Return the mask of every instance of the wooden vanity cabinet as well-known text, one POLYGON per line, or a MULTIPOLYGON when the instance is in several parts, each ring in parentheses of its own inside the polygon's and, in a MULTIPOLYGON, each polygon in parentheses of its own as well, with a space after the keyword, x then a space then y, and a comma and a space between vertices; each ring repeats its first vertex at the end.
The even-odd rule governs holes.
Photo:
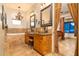
POLYGON ((29 38, 28 34, 26 32, 25 34, 25 43, 28 44, 29 38))
POLYGON ((34 37, 34 49, 40 53, 41 55, 45 55, 49 53, 51 53, 52 49, 52 35, 48 34, 49 35, 45 35, 35 34, 34 37))
POLYGON ((35 46, 34 45, 34 34, 32 34, 26 33, 25 36, 25 43, 29 45, 31 47, 35 46))

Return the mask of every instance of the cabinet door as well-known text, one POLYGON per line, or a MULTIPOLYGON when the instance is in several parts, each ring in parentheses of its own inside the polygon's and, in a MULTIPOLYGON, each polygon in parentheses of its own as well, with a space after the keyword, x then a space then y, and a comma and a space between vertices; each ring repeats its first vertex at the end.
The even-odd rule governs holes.
POLYGON ((40 44, 39 40, 39 36, 38 35, 34 35, 34 49, 38 51, 39 51, 40 44))
POLYGON ((47 48, 48 46, 48 51, 49 53, 52 52, 52 35, 51 35, 47 37, 48 44, 47 48))
POLYGON ((45 36, 43 37, 42 46, 42 50, 44 55, 48 53, 51 53, 52 47, 52 43, 51 45, 52 41, 50 40, 52 40, 51 36, 45 36))
POLYGON ((29 40, 28 34, 25 34, 25 43, 29 44, 28 43, 28 38, 29 40))
POLYGON ((48 43, 47 36, 43 36, 42 46, 42 50, 44 55, 48 53, 48 43))

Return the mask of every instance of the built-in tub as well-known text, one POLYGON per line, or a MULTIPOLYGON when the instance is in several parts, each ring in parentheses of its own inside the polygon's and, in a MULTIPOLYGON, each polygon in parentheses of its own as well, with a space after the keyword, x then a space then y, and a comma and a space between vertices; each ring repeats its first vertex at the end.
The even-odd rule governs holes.
POLYGON ((25 35, 25 33, 7 33, 7 35, 25 35))

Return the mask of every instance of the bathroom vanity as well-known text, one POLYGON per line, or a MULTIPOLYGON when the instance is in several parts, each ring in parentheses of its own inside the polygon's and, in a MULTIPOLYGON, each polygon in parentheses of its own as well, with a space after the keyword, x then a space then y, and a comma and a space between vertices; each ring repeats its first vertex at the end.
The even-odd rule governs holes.
POLYGON ((33 40, 32 44, 34 45, 32 47, 39 53, 42 55, 47 55, 45 54, 51 53, 52 49, 52 34, 48 33, 36 33, 32 34, 26 34, 25 38, 26 36, 25 43, 29 44, 29 39, 32 39, 33 40))
POLYGON ((42 55, 47 55, 45 54, 51 53, 52 47, 52 34, 48 34, 47 32, 47 34, 43 33, 41 34, 35 34, 34 37, 34 49, 37 51, 42 55))

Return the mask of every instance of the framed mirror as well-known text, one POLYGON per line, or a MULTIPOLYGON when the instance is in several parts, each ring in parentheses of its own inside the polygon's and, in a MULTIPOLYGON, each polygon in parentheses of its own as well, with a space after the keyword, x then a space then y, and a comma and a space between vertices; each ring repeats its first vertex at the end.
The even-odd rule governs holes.
POLYGON ((31 16, 30 17, 30 28, 35 28, 35 14, 31 16))
POLYGON ((49 5, 40 11, 40 15, 41 25, 43 27, 52 26, 52 4, 49 5))

